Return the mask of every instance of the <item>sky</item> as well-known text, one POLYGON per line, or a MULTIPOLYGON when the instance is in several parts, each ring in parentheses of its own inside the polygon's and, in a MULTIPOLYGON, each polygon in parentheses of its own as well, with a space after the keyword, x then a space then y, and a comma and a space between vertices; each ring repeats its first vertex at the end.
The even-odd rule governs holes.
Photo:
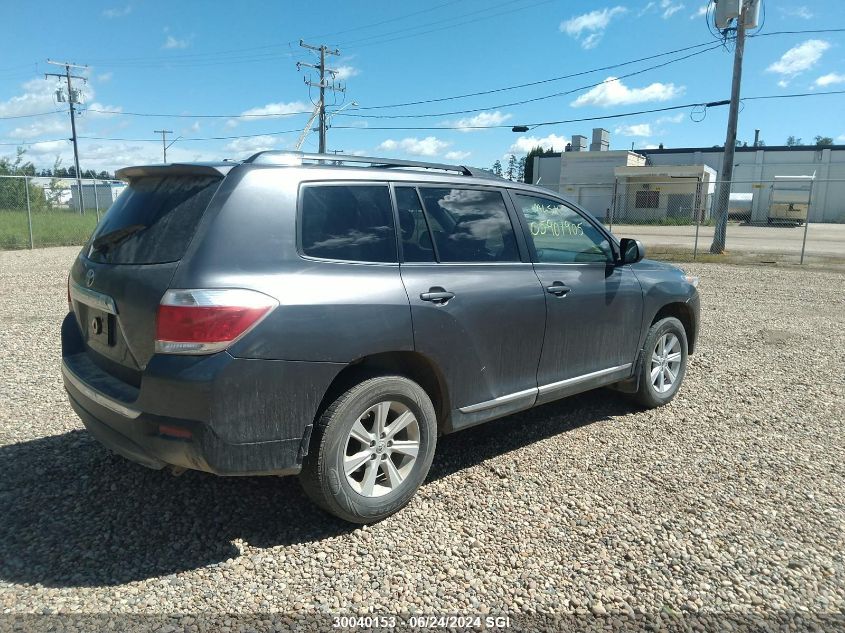
MULTIPOLYGON (((240 159, 262 149, 293 149, 312 112, 318 93, 304 82, 316 80, 312 69, 295 64, 318 62, 315 52, 299 47, 300 39, 339 51, 327 59, 345 93, 329 93, 328 150, 488 167, 512 153, 520 156, 536 145, 560 151, 575 133, 590 137, 595 126, 611 132, 611 149, 666 147, 708 147, 724 143, 728 108, 682 108, 636 115, 628 113, 729 99, 733 54, 707 26, 707 0, 600 1, 574 0, 430 0, 412 3, 381 0, 305 2, 112 0, 104 2, 1 3, 3 41, 0 58, 0 156, 12 156, 20 144, 37 167, 51 167, 58 156, 67 167, 73 161, 67 104, 55 101, 60 81, 43 75, 64 70, 46 63, 49 58, 88 66, 74 72, 86 77, 78 126, 81 169, 98 171, 162 161, 160 129, 172 130, 169 162, 240 159), (594 121, 536 124, 621 114, 626 116, 594 121), (633 63, 628 62, 692 46, 698 47, 633 63), (530 125, 529 132, 513 133, 512 125, 530 125)), ((818 134, 845 144, 845 94, 823 96, 818 93, 845 89, 845 32, 776 34, 781 31, 845 28, 840 0, 763 1, 765 20, 746 44, 742 97, 812 93, 812 97, 744 101, 739 120, 739 141, 752 142, 756 128, 767 145, 783 145, 790 134, 810 142, 818 134)), ((307 135, 303 151, 317 151, 317 133, 307 135)))

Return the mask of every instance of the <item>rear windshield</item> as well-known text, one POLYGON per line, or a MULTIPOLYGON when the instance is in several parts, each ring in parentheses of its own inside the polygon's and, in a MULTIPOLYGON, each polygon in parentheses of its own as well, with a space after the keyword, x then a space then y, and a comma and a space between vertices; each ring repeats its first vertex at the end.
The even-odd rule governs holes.
POLYGON ((121 264, 151 264, 177 261, 182 258, 197 228, 199 222, 221 180, 219 176, 182 176, 146 177, 133 180, 110 208, 95 233, 89 246, 89 258, 98 262, 121 264))

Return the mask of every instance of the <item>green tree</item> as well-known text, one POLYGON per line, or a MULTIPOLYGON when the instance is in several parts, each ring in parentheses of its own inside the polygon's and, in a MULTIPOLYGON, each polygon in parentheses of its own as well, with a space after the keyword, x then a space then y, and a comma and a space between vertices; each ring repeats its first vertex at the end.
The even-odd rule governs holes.
POLYGON ((524 156, 518 160, 517 167, 517 173, 516 180, 519 182, 524 182, 525 171, 526 165, 526 157, 524 156))
POLYGON ((514 154, 511 154, 508 159, 508 165, 505 171, 504 177, 511 181, 515 180, 517 172, 517 160, 514 154))
POLYGON ((800 137, 796 137, 792 135, 791 135, 787 138, 786 145, 791 147, 794 146, 798 146, 802 145, 802 140, 800 137))
POLYGON ((833 145, 834 141, 832 137, 817 135, 814 139, 816 146, 826 146, 833 145))
MULTIPOLYGON (((0 178, 0 209, 15 211, 25 211, 27 207, 27 188, 29 196, 30 207, 34 210, 42 210, 47 206, 43 188, 26 181, 22 178, 0 178)), ((33 164, 25 159, 26 149, 18 147, 14 158, 0 157, 0 176, 35 176, 36 170, 33 164)))
POLYGON ((502 171, 502 166, 500 161, 496 160, 493 165, 492 168, 492 173, 497 176, 501 177, 503 172, 502 171))

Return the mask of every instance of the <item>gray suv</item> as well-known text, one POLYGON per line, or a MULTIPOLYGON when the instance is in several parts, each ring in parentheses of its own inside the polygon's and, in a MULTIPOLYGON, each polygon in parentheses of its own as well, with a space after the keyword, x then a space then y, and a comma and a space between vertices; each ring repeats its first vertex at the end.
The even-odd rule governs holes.
POLYGON ((222 475, 298 475, 314 502, 345 520, 362 523, 380 520, 405 506, 427 475, 439 436, 597 387, 610 386, 631 394, 646 407, 662 406, 677 394, 696 340, 699 320, 698 280, 669 265, 643 260, 643 245, 632 239, 617 240, 586 211, 544 189, 507 181, 468 167, 361 157, 261 151, 242 163, 157 165, 126 168, 117 174, 128 183, 75 261, 68 279, 69 312, 62 325, 62 373, 72 406, 93 436, 118 454, 151 468, 194 469, 222 475))

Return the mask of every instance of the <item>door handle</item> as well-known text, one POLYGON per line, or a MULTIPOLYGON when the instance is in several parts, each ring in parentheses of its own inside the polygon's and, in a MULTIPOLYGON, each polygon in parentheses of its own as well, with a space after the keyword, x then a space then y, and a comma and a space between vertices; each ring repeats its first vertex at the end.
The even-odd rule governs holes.
POLYGON ((569 293, 571 289, 567 286, 561 282, 557 281, 546 287, 547 292, 556 296, 561 297, 565 296, 569 293))
POLYGON ((439 287, 432 287, 429 292, 420 293, 420 299, 424 301, 429 301, 433 303, 441 305, 446 303, 456 295, 452 292, 447 291, 439 287))

